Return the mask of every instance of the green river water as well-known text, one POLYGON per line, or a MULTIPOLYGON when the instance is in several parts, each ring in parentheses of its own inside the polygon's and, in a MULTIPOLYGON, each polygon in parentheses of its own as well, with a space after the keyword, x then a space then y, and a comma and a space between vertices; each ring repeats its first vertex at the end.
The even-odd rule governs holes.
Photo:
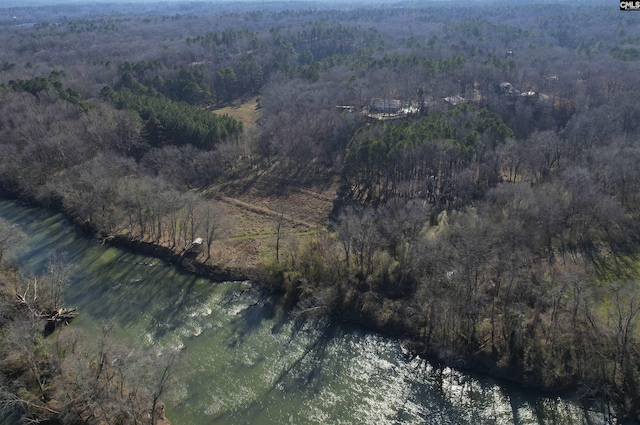
POLYGON ((588 406, 563 398, 524 390, 489 378, 466 374, 446 367, 435 367, 420 358, 408 358, 398 341, 356 329, 338 326, 322 331, 295 327, 277 298, 262 295, 250 282, 217 283, 183 273, 155 258, 139 255, 123 249, 103 246, 80 233, 61 215, 0 200, 0 216, 21 227, 28 237, 24 247, 12 256, 28 272, 37 273, 43 270, 52 254, 64 255, 73 268, 71 281, 66 291, 66 305, 78 307, 79 316, 71 325, 92 331, 108 320, 116 323, 118 335, 137 344, 177 347, 185 354, 174 370, 180 382, 165 399, 168 419, 175 425, 226 424, 601 424, 607 422, 598 403, 588 406))

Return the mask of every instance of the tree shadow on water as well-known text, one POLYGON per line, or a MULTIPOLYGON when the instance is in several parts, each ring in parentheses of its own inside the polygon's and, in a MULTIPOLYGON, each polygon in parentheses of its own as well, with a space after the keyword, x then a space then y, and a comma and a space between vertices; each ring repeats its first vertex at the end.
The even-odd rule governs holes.
MULTIPOLYGON (((261 395, 245 406, 240 413, 244 417, 248 411, 252 417, 260 417, 270 406, 270 399, 286 398, 287 394, 298 396, 301 391, 309 394, 313 397, 318 395, 325 387, 325 383, 318 378, 326 366, 326 361, 332 361, 327 354, 327 349, 334 337, 334 327, 331 326, 316 334, 315 338, 307 344, 302 352, 292 361, 289 355, 283 355, 283 358, 272 360, 275 366, 283 365, 277 376, 271 383, 265 393, 261 395)), ((292 332, 303 332, 299 329, 292 332)))
POLYGON ((184 311, 202 301, 191 293, 197 278, 193 276, 182 276, 172 267, 165 267, 156 259, 137 256, 124 252, 111 261, 104 263, 95 262, 83 270, 74 278, 70 288, 68 300, 72 303, 81 305, 81 309, 88 310, 80 314, 88 314, 99 320, 116 320, 125 326, 138 322, 142 315, 150 315, 153 324, 166 323, 172 325, 165 329, 153 326, 161 331, 154 336, 161 336, 169 330, 181 326, 185 318, 184 311))
POLYGON ((524 389, 512 389, 507 395, 512 413, 512 420, 515 425, 529 424, 533 418, 534 424, 555 425, 590 425, 616 423, 608 421, 603 403, 598 406, 576 400, 571 400, 570 394, 544 394, 524 389), (521 409, 531 410, 531 417, 519 414, 521 409))
POLYGON ((157 309, 151 318, 154 337, 160 338, 185 326, 190 317, 192 310, 201 304, 203 300, 200 293, 195 290, 196 284, 198 277, 194 276, 184 276, 179 280, 183 281, 186 277, 187 281, 179 285, 175 285, 173 289, 180 289, 169 294, 169 298, 165 308, 157 309))
POLYGON ((287 315, 279 310, 278 304, 273 298, 259 292, 256 294, 253 289, 248 291, 244 291, 240 294, 229 294, 224 300, 229 306, 244 302, 246 303, 246 308, 236 314, 232 321, 229 324, 231 332, 234 337, 228 344, 229 348, 233 348, 243 344, 247 338, 254 332, 262 329, 265 321, 276 321, 275 326, 282 327, 288 320, 287 315))

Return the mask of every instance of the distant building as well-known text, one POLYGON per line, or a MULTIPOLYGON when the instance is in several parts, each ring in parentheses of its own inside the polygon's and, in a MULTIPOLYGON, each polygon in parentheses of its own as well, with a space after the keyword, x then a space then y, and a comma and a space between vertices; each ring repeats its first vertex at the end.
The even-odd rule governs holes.
POLYGON ((202 247, 203 242, 203 238, 197 237, 199 238, 194 239, 192 243, 190 245, 187 250, 187 253, 198 253, 202 252, 203 246, 202 247))
POLYGON ((499 92, 503 94, 512 96, 516 96, 520 95, 520 91, 514 87, 511 83, 507 82, 503 82, 499 84, 499 92))
POLYGON ((352 112, 356 109, 355 108, 354 106, 346 105, 336 105, 336 108, 345 111, 352 112))
POLYGON ((193 241, 187 248, 182 255, 181 265, 188 266, 192 265, 196 258, 202 253, 203 249, 203 238, 197 237, 193 241))
POLYGON ((443 100, 449 104, 453 106, 459 105, 467 102, 466 99, 459 95, 455 95, 453 96, 445 97, 443 100))
POLYGON ((373 98, 370 103, 370 110, 382 112, 387 113, 396 113, 402 108, 402 104, 401 100, 393 99, 373 98))

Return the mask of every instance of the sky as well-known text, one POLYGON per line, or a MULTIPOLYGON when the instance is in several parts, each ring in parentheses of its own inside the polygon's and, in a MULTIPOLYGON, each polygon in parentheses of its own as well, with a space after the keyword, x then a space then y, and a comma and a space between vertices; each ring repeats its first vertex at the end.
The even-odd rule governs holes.
MULTIPOLYGON (((45 6, 45 5, 102 4, 109 3, 113 4, 150 3, 174 3, 183 2, 200 3, 204 2, 209 3, 284 3, 288 2, 295 3, 354 4, 360 3, 368 5, 376 5, 420 2, 420 0, 0 0, 0 9, 7 8, 45 6)), ((465 4, 482 3, 495 3, 504 2, 513 5, 519 4, 544 3, 570 3, 575 0, 515 0, 515 2, 507 0, 466 0, 465 4)), ((580 5, 609 3, 613 0, 579 0, 580 5)), ((425 3, 429 2, 463 4, 456 0, 421 0, 425 3)))
POLYGON ((394 3, 398 0, 0 0, 0 8, 13 7, 28 7, 49 5, 70 4, 88 4, 111 3, 161 3, 190 2, 224 2, 228 3, 239 2, 251 2, 255 3, 278 2, 304 2, 311 3, 315 2, 330 3, 352 3, 359 2, 368 4, 375 3, 394 3))

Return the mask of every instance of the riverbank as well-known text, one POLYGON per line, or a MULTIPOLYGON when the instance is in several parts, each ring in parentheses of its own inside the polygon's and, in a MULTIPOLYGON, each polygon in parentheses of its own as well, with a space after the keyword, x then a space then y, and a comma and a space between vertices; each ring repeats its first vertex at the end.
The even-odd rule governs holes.
POLYGON ((196 259, 187 259, 183 253, 177 253, 171 249, 154 243, 135 240, 122 236, 114 236, 104 240, 105 243, 118 247, 127 248, 139 253, 155 257, 173 265, 192 274, 208 278, 218 282, 231 281, 254 280, 259 279, 260 273, 256 268, 250 267, 243 269, 232 267, 225 268, 214 265, 206 264, 196 259))
MULTIPOLYGON (((399 278, 398 271, 390 268, 391 274, 373 274, 365 281, 341 260, 336 261, 336 255, 339 251, 338 242, 330 233, 307 238, 307 244, 291 244, 279 262, 274 261, 273 251, 263 257, 272 261, 238 267, 216 266, 197 261, 185 261, 183 256, 167 247, 122 235, 103 238, 104 242, 153 256, 191 273, 218 281, 251 280, 270 290, 283 292, 293 316, 312 321, 320 316, 327 316, 336 321, 346 321, 403 341, 412 353, 458 368, 483 372, 531 388, 547 391, 570 391, 581 390, 580 381, 565 372, 555 380, 544 381, 544 370, 536 369, 532 363, 529 370, 520 358, 493 353, 485 339, 476 336, 476 343, 462 334, 443 333, 447 324, 438 317, 446 317, 446 310, 439 313, 435 309, 441 301, 436 298, 429 304, 420 304, 419 300, 384 288, 399 278), (468 347, 476 347, 471 352, 468 347)), ((628 411, 623 408, 627 403, 624 394, 614 400, 619 417, 624 418, 628 411)), ((85 222, 78 222, 86 235, 93 237, 100 233, 85 222)), ((599 388, 594 392, 581 393, 589 397, 600 397, 605 393, 599 388)), ((496 316, 496 322, 505 318, 496 316)))
POLYGON ((353 321, 353 317, 333 316, 333 321, 354 322, 354 326, 317 329, 292 319, 291 310, 240 283, 211 284, 170 267, 162 267, 163 262, 135 254, 131 248, 118 249, 90 241, 58 217, 52 218, 43 211, 16 212, 17 206, 7 209, 21 222, 33 243, 28 243, 29 252, 21 253, 27 267, 41 269, 51 251, 66 252, 76 265, 74 281, 67 291, 71 305, 80 307, 81 316, 72 328, 85 327, 104 320, 117 321, 126 333, 157 348, 167 344, 180 346, 186 356, 175 370, 184 382, 175 389, 181 394, 189 388, 187 403, 165 398, 168 417, 176 423, 210 424, 212 411, 220 424, 259 423, 256 418, 271 418, 273 423, 281 423, 292 414, 311 423, 339 422, 338 417, 349 423, 395 423, 400 417, 409 422, 432 423, 433 415, 439 413, 455 423, 495 423, 502 414, 504 423, 513 423, 519 415, 529 417, 532 406, 538 406, 535 416, 541 418, 557 418, 572 414, 570 423, 579 423, 581 408, 567 408, 553 393, 549 401, 529 403, 515 386, 503 388, 501 383, 474 374, 466 376, 441 364, 429 364, 399 346, 395 337, 388 339, 368 331, 371 327, 353 321), (261 385, 250 393, 259 398, 247 406, 247 385, 261 385), (274 398, 281 398, 283 402, 269 408, 274 398), (203 405, 195 412, 196 400, 203 405), (437 405, 439 399, 452 401, 437 405), (341 415, 340 406, 349 407, 341 415))

